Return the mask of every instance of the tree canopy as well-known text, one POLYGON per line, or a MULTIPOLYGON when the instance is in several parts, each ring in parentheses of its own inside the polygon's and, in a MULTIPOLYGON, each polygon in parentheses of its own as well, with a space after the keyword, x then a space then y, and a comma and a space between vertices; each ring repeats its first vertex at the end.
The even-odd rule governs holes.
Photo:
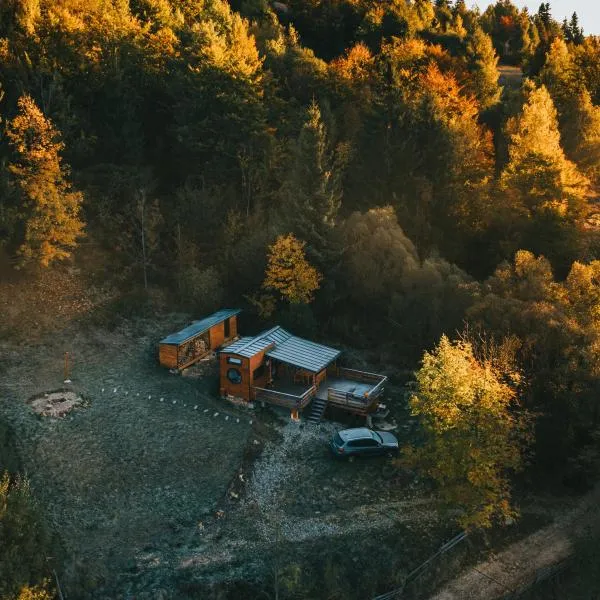
POLYGON ((422 470, 437 483, 440 496, 449 506, 462 508, 456 520, 465 529, 490 527, 495 520, 512 518, 515 509, 512 505, 508 474, 523 468, 523 455, 528 438, 527 415, 517 410, 515 385, 518 381, 518 372, 504 369, 491 357, 477 359, 472 344, 464 339, 453 342, 443 335, 434 351, 424 353, 422 365, 416 376, 416 389, 410 400, 412 413, 420 417, 425 433, 424 446, 409 449, 403 459, 403 463, 422 470))

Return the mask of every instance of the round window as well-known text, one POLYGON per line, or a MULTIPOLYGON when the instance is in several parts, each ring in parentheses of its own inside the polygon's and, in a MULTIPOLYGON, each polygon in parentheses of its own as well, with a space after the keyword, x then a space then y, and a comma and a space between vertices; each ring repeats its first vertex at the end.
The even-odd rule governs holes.
POLYGON ((240 371, 239 370, 234 368, 230 368, 227 372, 227 377, 229 381, 235 384, 239 384, 242 380, 242 376, 240 371))

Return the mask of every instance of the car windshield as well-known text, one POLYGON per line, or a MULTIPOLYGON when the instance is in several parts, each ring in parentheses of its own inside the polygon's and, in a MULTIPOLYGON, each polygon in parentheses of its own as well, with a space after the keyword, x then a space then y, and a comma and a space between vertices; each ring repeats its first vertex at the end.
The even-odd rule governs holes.
POLYGON ((338 446, 342 446, 344 443, 339 433, 336 433, 334 436, 333 440, 336 445, 338 446))
POLYGON ((372 432, 373 438, 380 443, 383 443, 383 440, 381 436, 377 432, 373 431, 372 432))

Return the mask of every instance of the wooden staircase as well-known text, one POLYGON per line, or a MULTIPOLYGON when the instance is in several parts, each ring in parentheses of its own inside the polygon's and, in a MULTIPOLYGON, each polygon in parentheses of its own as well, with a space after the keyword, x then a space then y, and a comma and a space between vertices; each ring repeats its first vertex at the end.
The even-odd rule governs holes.
POLYGON ((307 422, 313 424, 318 424, 321 420, 327 406, 327 400, 322 399, 315 397, 311 404, 311 409, 310 413, 307 418, 307 422))

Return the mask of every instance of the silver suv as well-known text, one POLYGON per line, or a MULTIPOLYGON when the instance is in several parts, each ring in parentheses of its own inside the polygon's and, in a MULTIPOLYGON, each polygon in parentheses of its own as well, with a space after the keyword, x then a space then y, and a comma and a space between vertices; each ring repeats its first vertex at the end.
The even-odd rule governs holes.
POLYGON ((330 443, 330 447, 334 455, 338 457, 351 457, 359 455, 367 455, 365 456, 393 454, 398 452, 399 446, 397 438, 392 433, 381 431, 374 431, 367 428, 355 428, 338 431, 333 437, 330 443))

